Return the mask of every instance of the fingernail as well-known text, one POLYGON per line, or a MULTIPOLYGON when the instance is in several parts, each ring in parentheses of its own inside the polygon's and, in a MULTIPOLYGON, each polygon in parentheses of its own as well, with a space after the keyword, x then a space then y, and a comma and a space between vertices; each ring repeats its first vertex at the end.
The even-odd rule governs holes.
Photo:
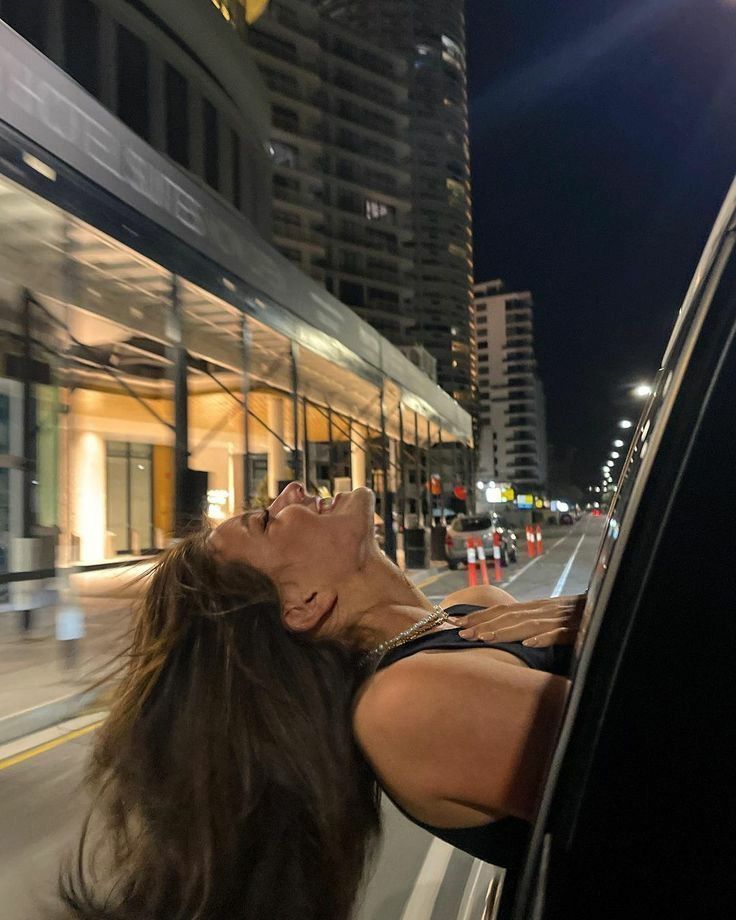
POLYGON ((464 616, 449 616, 448 621, 456 625, 460 626, 464 625, 466 621, 464 616))
POLYGON ((532 637, 527 639, 523 640, 522 644, 525 646, 532 646, 532 647, 537 645, 537 639, 536 637, 532 637))
POLYGON ((476 632, 475 628, 470 628, 464 629, 459 631, 458 635, 462 638, 466 639, 470 639, 475 638, 476 632))

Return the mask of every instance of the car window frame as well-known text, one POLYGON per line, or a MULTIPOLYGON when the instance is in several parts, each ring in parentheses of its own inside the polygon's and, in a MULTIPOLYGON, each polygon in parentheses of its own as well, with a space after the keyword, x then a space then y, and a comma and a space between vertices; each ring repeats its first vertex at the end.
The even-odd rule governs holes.
MULTIPOLYGON (((580 702, 588 681, 591 662, 600 630, 632 529, 636 524, 637 513, 690 364, 697 341, 726 268, 736 256, 736 179, 731 185, 713 227, 676 320, 650 397, 642 412, 618 482, 616 496, 610 507, 599 546, 584 615, 572 685, 557 743, 550 765, 526 861, 511 914, 512 920, 526 920, 530 911, 536 916, 545 887, 544 878, 550 859, 551 840, 547 828, 554 797, 578 713, 580 702)), ((689 444, 683 451, 677 474, 681 476, 695 433, 694 429, 689 444)), ((600 731, 601 719, 594 735, 600 731)))

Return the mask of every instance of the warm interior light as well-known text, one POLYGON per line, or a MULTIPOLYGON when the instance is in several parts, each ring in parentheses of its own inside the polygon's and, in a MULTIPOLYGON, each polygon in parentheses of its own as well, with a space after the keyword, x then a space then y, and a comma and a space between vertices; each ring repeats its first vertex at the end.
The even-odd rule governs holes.
POLYGON ((241 0, 245 13, 246 22, 250 24, 254 23, 263 13, 268 5, 269 0, 241 0))

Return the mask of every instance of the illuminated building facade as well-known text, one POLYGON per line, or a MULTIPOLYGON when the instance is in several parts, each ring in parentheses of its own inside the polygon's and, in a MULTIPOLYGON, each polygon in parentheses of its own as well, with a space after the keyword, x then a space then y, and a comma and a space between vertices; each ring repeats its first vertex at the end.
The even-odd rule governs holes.
POLYGON ((500 279, 475 285, 474 315, 477 332, 477 356, 479 371, 480 431, 478 478, 510 483, 522 490, 542 489, 547 481, 547 448, 544 390, 536 371, 533 319, 534 304, 530 291, 508 292, 500 279))

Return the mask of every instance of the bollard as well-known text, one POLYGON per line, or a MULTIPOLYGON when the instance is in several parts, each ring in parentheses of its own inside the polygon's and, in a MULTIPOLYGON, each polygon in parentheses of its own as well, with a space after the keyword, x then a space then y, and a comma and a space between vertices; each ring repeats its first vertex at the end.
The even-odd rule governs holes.
POLYGON ((468 586, 475 586, 477 583, 476 568, 475 570, 476 560, 476 552, 473 538, 469 538, 466 543, 468 578, 468 586))
POLYGON ((536 551, 539 556, 543 553, 543 539, 541 526, 538 524, 536 527, 536 551))
POLYGON ((477 550, 477 554, 482 580, 482 584, 488 585, 489 581, 485 553, 482 538, 478 540, 477 550))
POLYGON ((495 572, 494 573, 495 581, 500 582, 502 577, 501 566, 501 539, 500 534, 494 532, 493 541, 493 555, 495 572))
POLYGON ((531 526, 527 525, 526 530, 527 546, 529 557, 532 558, 536 556, 536 542, 534 532, 531 526))

